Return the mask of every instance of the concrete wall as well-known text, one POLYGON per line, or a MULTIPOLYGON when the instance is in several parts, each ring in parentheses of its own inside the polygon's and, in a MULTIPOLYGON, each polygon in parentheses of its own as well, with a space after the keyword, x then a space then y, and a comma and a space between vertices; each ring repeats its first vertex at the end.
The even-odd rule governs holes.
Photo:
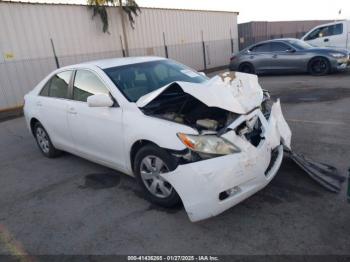
MULTIPOLYGON (((92 13, 86 6, 76 5, 35 4, 6 2, 0 2, 0 110, 19 105, 23 102, 23 95, 34 87, 43 77, 56 68, 51 42, 52 38, 60 65, 61 66, 97 59, 123 56, 121 40, 122 34, 119 12, 117 8, 108 8, 109 22, 109 34, 102 33, 102 24, 99 17, 92 18, 92 13)), ((237 13, 229 12, 177 10, 150 8, 142 8, 142 13, 136 19, 134 31, 127 21, 127 32, 131 56, 150 55, 165 56, 163 33, 168 50, 169 58, 175 59, 196 69, 211 68, 228 64, 231 51, 238 51, 238 40, 237 13), (206 49, 206 66, 203 57, 202 40, 204 40, 206 49)))

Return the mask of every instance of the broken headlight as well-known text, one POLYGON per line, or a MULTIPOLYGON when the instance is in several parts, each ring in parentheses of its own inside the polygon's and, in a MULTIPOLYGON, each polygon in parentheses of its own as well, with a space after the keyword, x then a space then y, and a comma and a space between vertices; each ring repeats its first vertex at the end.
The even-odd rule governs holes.
POLYGON ((225 155, 240 152, 240 149, 236 146, 225 139, 218 137, 214 135, 191 135, 179 133, 177 135, 184 145, 190 149, 196 152, 200 153, 220 155, 225 155))

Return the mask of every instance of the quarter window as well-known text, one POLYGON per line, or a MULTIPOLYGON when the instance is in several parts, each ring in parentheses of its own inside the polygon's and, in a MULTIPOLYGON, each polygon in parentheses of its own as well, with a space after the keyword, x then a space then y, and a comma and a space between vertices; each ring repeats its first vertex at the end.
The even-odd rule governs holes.
POLYGON ((51 78, 44 86, 41 91, 40 94, 42 96, 49 96, 49 89, 51 81, 51 78))
POLYGON ((85 70, 78 70, 76 73, 74 82, 73 91, 73 100, 79 101, 86 102, 88 97, 95 94, 109 94, 108 90, 99 78, 93 73, 89 71, 85 70))
POLYGON ((43 88, 40 93, 41 96, 47 96, 57 98, 68 98, 68 89, 69 83, 71 76, 72 71, 65 71, 55 75, 47 82, 43 88))

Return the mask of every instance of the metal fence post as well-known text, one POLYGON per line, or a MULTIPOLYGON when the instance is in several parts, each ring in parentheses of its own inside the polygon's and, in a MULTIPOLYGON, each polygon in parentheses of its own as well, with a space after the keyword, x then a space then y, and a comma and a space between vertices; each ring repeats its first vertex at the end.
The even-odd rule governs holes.
POLYGON ((203 58, 204 66, 204 70, 208 69, 207 68, 206 55, 206 50, 204 41, 203 32, 202 30, 201 32, 202 42, 203 58))
POLYGON ((169 58, 168 53, 168 48, 166 44, 165 38, 165 34, 163 31, 163 41, 165 52, 166 59, 167 58, 169 58))
POLYGON ((231 28, 230 31, 230 36, 231 50, 232 55, 234 52, 234 45, 232 35, 231 28))
POLYGON ((127 56, 126 55, 125 51, 123 47, 123 42, 122 37, 120 34, 120 38, 122 53, 123 57, 127 56))
POLYGON ((50 38, 52 48, 55 60, 56 66, 57 68, 61 67, 59 65, 59 61, 57 55, 56 54, 55 47, 53 41, 53 40, 54 39, 50 38))

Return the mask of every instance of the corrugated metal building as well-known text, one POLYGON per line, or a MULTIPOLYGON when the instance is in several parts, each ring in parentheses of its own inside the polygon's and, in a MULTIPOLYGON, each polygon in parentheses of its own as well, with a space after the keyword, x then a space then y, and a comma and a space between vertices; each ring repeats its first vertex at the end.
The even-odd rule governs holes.
MULTIPOLYGON (((122 56, 122 33, 120 16, 117 8, 112 7, 108 8, 109 22, 109 34, 102 33, 102 26, 99 16, 92 20, 92 13, 85 5, 37 4, 9 2, 0 2, 0 110, 20 105, 23 101, 23 95, 34 87, 43 77, 56 68, 52 44, 54 45, 60 66, 96 59, 122 56)), ((126 22, 130 56, 148 55, 166 56, 165 46, 167 46, 168 57, 184 63, 198 70, 213 68, 228 64, 230 54, 238 50, 237 12, 206 11, 150 8, 141 8, 142 12, 136 19, 134 31, 126 22)))
POLYGON ((270 39, 287 37, 300 38, 307 32, 314 27, 321 24, 333 22, 329 20, 307 20, 303 21, 278 21, 274 22, 262 21, 256 21, 238 24, 240 50, 248 46, 257 42, 266 40, 270 39))

